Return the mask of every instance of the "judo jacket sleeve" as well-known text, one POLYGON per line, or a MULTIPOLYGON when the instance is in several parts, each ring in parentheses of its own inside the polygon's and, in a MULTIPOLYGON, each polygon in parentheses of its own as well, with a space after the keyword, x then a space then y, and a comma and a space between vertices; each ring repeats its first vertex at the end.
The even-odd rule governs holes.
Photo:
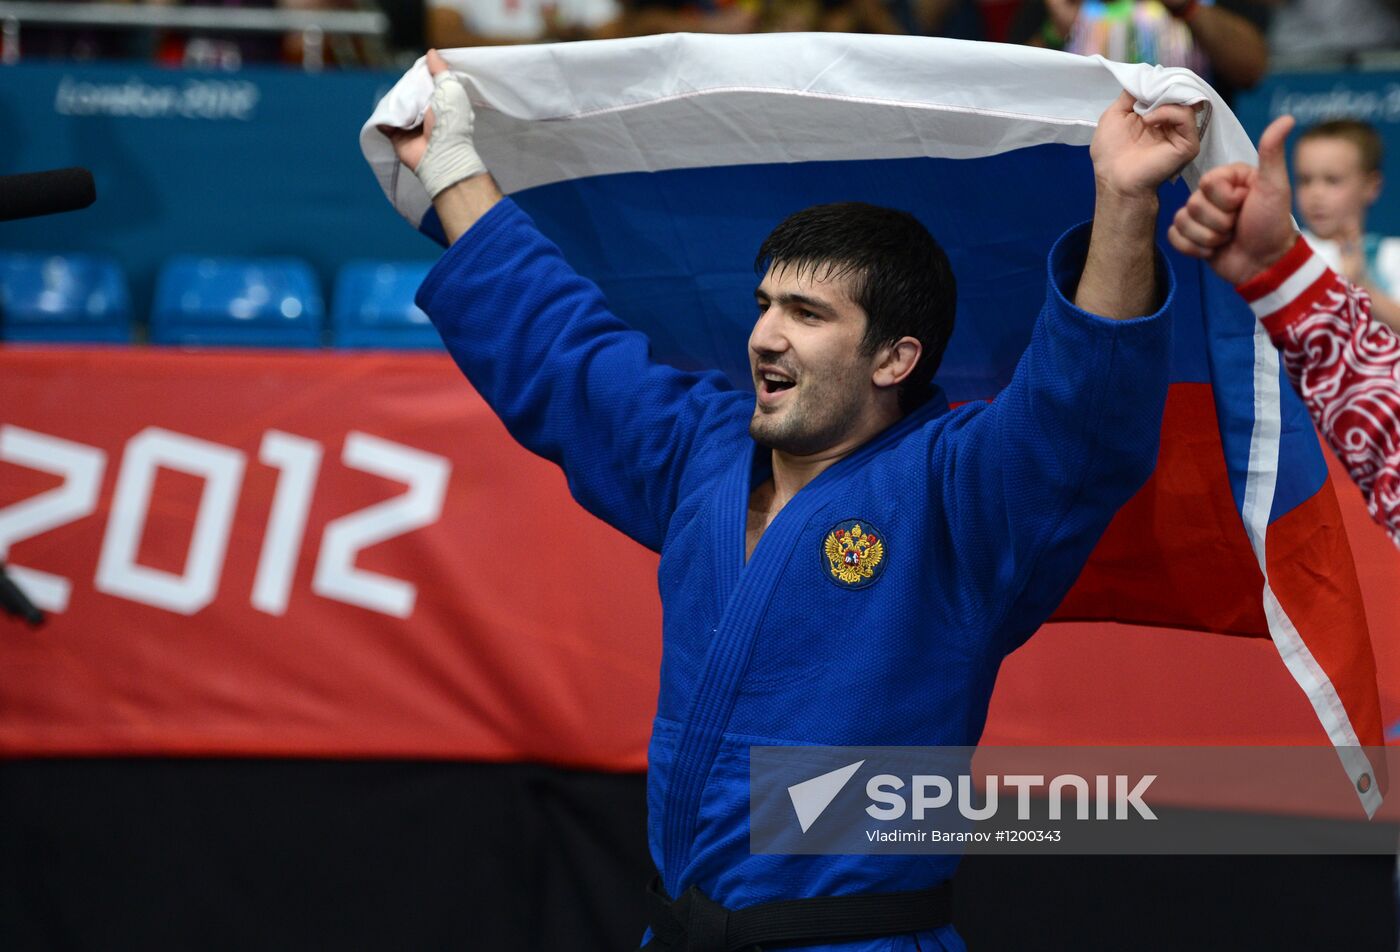
POLYGON ((731 419, 743 402, 720 373, 689 374, 652 361, 647 338, 610 313, 597 286, 577 274, 520 208, 507 198, 498 203, 443 255, 418 292, 417 303, 433 320, 454 360, 515 438, 529 450, 562 466, 574 497, 591 512, 645 546, 659 551, 695 446, 711 428, 731 419))
POLYGON ((947 537, 938 542, 959 552, 960 584, 999 633, 1003 651, 1011 651, 1030 636, 1062 600, 1116 511, 1143 485, 1155 467, 1168 384, 1171 347, 1170 315, 1176 283, 1163 256, 1157 255, 1157 312, 1116 321, 1089 314, 1070 303, 1087 254, 1088 224, 1063 235, 1050 254, 1046 302, 1010 382, 991 403, 960 407, 933 449, 931 490, 947 514, 947 537))
POLYGON ((1393 542, 1400 546, 1400 337, 1372 317, 1370 296, 1331 270, 1300 235, 1291 250, 1271 268, 1238 288, 1280 351, 1285 370, 1318 427, 1363 494, 1371 516, 1385 528, 1393 542))

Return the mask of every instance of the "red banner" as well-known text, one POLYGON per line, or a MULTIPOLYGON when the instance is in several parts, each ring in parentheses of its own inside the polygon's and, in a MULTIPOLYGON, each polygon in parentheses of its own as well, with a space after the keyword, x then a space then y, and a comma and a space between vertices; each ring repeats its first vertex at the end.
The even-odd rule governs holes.
MULTIPOLYGON (((582 511, 569 497, 562 474, 518 447, 445 356, 424 355, 4 348, 0 354, 0 555, 51 621, 38 631, 0 619, 0 755, 152 754, 509 759, 612 769, 642 769, 656 691, 660 625, 654 557, 582 511)), ((1005 743, 1324 743, 1313 713, 1267 641, 1105 624, 1056 624, 1007 661, 985 739, 1005 743)), ((1357 557, 1388 708, 1400 673, 1400 560, 1340 474, 1339 493, 1357 557)))
POLYGON ((0 549, 16 579, 52 617, 41 630, 0 623, 0 750, 10 754, 223 754, 523 759, 640 770, 656 695, 660 623, 653 556, 573 505, 559 470, 519 449, 445 356, 21 349, 0 350, 0 549))

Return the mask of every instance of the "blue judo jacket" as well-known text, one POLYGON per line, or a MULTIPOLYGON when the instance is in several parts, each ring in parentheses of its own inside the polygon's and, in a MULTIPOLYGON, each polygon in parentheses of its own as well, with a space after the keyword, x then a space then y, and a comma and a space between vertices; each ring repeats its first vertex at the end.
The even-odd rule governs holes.
MULTIPOLYGON (((1114 513, 1145 481, 1154 467, 1168 379, 1173 278, 1164 260, 1157 267, 1167 284, 1158 313, 1125 321, 1101 319, 1073 307, 1063 290, 1076 286, 1087 248, 1088 226, 1070 231, 1051 250, 1047 301, 1011 382, 993 401, 950 408, 941 394, 817 477, 782 509, 745 562, 748 495, 769 475, 768 454, 747 435, 755 398, 717 372, 689 373, 652 361, 647 338, 610 314, 597 286, 576 274, 521 210, 508 199, 499 203, 446 252, 418 292, 418 304, 432 318, 457 364, 522 445, 562 467, 574 497, 592 513, 661 555, 658 577, 664 619, 661 685, 649 756, 648 821, 651 854, 672 897, 693 885, 729 909, 780 899, 920 889, 950 877, 958 859, 952 856, 756 856, 749 850, 749 746, 790 744, 971 746, 980 738, 999 663, 1041 625, 1065 595, 1114 513)), ((924 934, 809 947, 854 952, 963 947, 951 927, 924 934)))

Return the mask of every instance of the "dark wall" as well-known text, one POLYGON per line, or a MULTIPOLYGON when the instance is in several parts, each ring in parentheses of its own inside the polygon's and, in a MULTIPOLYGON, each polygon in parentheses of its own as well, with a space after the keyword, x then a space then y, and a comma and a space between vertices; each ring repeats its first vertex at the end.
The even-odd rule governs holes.
POLYGON ((533 766, 442 763, 109 760, 0 763, 0 948, 8 952, 141 949, 236 950, 620 949, 641 938, 645 855, 643 782, 640 776, 575 773, 533 766))
MULTIPOLYGON (((643 923, 642 887, 650 873, 644 838, 644 781, 640 775, 603 775, 524 765, 376 762, 92 760, 0 762, 0 948, 8 952, 141 949, 258 950, 623 950, 635 948, 643 923)), ((957 882, 957 924, 972 950, 1337 949, 1394 952, 1396 939, 1391 857, 980 857, 965 860, 957 882)))
POLYGON ((976 856, 964 860, 957 881, 958 926, 971 950, 1072 949, 1082 952, 1132 950, 1221 950, 1333 950, 1395 952, 1396 920, 1392 857, 1360 856, 1120 856, 1012 857, 976 856))

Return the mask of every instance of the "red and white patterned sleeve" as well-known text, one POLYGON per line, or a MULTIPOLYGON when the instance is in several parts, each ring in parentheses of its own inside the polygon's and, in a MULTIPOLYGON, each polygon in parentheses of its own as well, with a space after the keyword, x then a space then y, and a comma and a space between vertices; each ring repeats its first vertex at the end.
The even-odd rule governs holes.
POLYGON ((1370 295, 1331 271, 1300 235, 1292 249, 1270 269, 1237 287, 1280 351, 1286 371, 1319 428, 1362 491, 1371 515, 1386 528, 1392 540, 1400 547, 1400 338, 1386 326, 1372 319, 1370 295))

